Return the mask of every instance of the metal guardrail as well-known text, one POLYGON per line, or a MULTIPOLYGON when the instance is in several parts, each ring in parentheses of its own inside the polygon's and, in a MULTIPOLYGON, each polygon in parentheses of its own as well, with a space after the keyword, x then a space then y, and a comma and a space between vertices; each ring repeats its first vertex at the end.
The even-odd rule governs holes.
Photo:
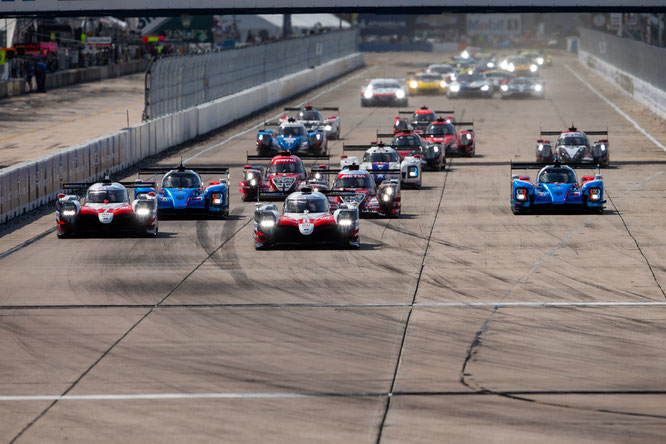
POLYGON ((156 59, 149 67, 146 73, 146 87, 145 106, 143 116, 144 121, 152 119, 199 105, 308 68, 357 52, 357 30, 346 30, 283 40, 266 44, 203 54, 169 57, 156 59))
POLYGON ((589 29, 580 28, 580 49, 606 62, 615 67, 640 79, 666 92, 666 76, 662 75, 666 68, 666 48, 655 47, 639 41, 618 37, 607 33, 589 29))

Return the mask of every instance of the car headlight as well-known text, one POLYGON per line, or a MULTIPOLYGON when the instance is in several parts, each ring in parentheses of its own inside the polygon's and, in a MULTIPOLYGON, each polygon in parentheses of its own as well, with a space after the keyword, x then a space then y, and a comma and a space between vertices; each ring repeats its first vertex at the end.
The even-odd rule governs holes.
POLYGON ((258 136, 258 140, 263 140, 263 135, 261 134, 259 135, 258 136))
POLYGON ((470 57, 469 51, 465 50, 461 53, 461 57, 462 57, 466 59, 470 57))
POLYGON ((490 89, 489 85, 485 84, 487 85, 483 85, 481 88, 481 91, 488 91, 490 89))
POLYGON ((246 176, 246 180, 250 180, 254 178, 255 177, 255 173, 251 172, 247 172, 245 178, 246 176))
POLYGON ((330 131, 332 130, 332 126, 330 125, 326 125, 324 128, 325 131, 330 131))
POLYGON ((250 183, 250 186, 256 186, 257 184, 257 180, 255 179, 251 179, 249 183, 250 183))
POLYGON ((72 209, 67 209, 69 210, 63 210, 61 214, 63 215, 61 216, 72 216, 76 215, 76 210, 72 209))
POLYGON ((439 152, 439 147, 438 145, 434 145, 433 148, 433 149, 435 153, 439 152))
POLYGON ((409 83, 409 87, 413 89, 417 88, 418 86, 418 82, 414 80, 411 80, 409 83))
POLYGON ((495 67, 495 63, 493 62, 488 62, 487 65, 488 68, 493 68, 495 67))
POLYGON ((513 72, 515 71, 515 67, 513 63, 510 63, 508 66, 508 70, 509 72, 513 72))
POLYGON ((539 65, 543 65, 544 62, 544 58, 542 57, 538 57, 537 60, 537 64, 539 65))
POLYGON ((317 140, 320 140, 321 138, 321 134, 317 133, 315 137, 316 137, 317 140))
POLYGON ((456 93, 454 92, 458 92, 460 90, 460 86, 456 84, 454 84, 449 87, 449 89, 450 91, 456 93))
POLYGON ((408 176, 411 177, 417 177, 418 175, 418 168, 414 167, 409 167, 408 170, 408 176))
POLYGON ((213 205, 221 205, 222 203, 221 194, 217 193, 215 193, 211 195, 211 201, 213 205))
POLYGON ((599 188, 591 188, 589 191, 590 200, 595 201, 601 200, 600 199, 601 197, 599 188))
POLYGON ((516 200, 521 201, 526 201, 528 200, 528 196, 527 189, 523 188, 519 188, 517 189, 516 190, 516 200))
POLYGON ((446 81, 442 80, 440 83, 440 87, 445 88, 447 85, 446 81))
POLYGON ((394 192, 393 188, 391 187, 387 187, 384 189, 384 193, 388 194, 389 195, 393 194, 394 192))
POLYGON ((455 81, 456 80, 456 76, 453 72, 450 77, 451 81, 455 81))
POLYGON ((261 220, 259 224, 262 228, 271 228, 275 226, 275 220, 271 218, 265 218, 261 220))
POLYGON ((399 89, 400 90, 396 90, 395 96, 397 97, 395 98, 401 99, 405 97, 405 92, 403 90, 399 89))
POLYGON ((142 208, 138 208, 135 213, 139 216, 149 216, 151 213, 150 209, 143 207, 142 208))
POLYGON ((353 223, 353 221, 351 219, 347 218, 342 218, 338 220, 338 225, 341 227, 348 227, 352 225, 353 223))
POLYGON ((540 92, 542 90, 542 86, 540 84, 536 84, 535 86, 534 84, 534 90, 538 92, 540 92))
POLYGON ((538 68, 536 64, 532 64, 531 66, 530 64, 530 71, 532 72, 536 72, 538 68))
POLYGON ((509 88, 508 85, 504 85, 506 84, 502 85, 501 84, 500 89, 503 91, 508 91, 509 88))
POLYGON ((472 135, 468 133, 464 135, 466 136, 465 137, 469 140, 472 138, 472 135))
POLYGON ((601 146, 600 144, 600 149, 603 151, 607 150, 606 149, 606 145, 602 144, 601 146))
POLYGON ((367 88, 364 92, 364 97, 367 99, 369 99, 373 97, 373 93, 372 90, 368 89, 367 88))

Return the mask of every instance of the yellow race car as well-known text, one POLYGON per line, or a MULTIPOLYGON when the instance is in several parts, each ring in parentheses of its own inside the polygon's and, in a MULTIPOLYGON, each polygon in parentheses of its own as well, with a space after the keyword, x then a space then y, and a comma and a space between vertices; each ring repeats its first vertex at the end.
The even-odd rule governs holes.
POLYGON ((509 56, 503 60, 500 64, 500 68, 506 71, 513 73, 517 75, 529 75, 534 74, 538 71, 539 67, 536 62, 529 58, 525 56, 521 56, 509 56))
POLYGON ((552 56, 550 53, 546 53, 542 51, 536 50, 520 50, 518 53, 519 55, 527 57, 533 60, 539 67, 546 66, 552 66, 552 56))
POLYGON ((409 95, 424 94, 444 94, 446 91, 447 84, 443 75, 436 73, 423 72, 413 75, 407 79, 407 84, 409 95))

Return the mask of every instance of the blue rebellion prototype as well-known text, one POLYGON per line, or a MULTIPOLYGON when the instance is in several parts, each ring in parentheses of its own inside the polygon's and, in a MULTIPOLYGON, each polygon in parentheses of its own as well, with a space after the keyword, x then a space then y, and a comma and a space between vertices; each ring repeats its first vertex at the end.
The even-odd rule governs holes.
POLYGON ((579 184, 574 168, 590 168, 590 165, 563 165, 558 162, 545 166, 535 163, 515 163, 511 162, 511 170, 524 169, 539 169, 535 182, 531 181, 529 176, 516 174, 512 176, 511 207, 514 214, 519 214, 533 210, 548 209, 577 209, 603 213, 605 203, 602 177, 599 173, 594 176, 583 176, 579 184))

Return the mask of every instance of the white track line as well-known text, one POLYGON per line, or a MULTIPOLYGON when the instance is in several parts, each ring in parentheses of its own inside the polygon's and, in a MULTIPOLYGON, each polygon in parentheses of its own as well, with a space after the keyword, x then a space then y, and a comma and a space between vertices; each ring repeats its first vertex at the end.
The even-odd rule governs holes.
MULTIPOLYGON (((183 162, 187 163, 205 153, 209 151, 224 145, 233 140, 257 129, 263 125, 264 121, 261 122, 226 139, 216 144, 205 148, 196 154, 184 160, 183 162)), ((374 67, 375 66, 365 69, 353 76, 335 84, 332 86, 296 105, 296 107, 300 107, 340 87, 348 82, 368 73, 368 72, 376 68, 374 67)), ((269 120, 275 119, 284 113, 279 113, 267 119, 269 120)))
POLYGON ((569 65, 565 64, 565 68, 581 82, 600 98, 613 108, 614 110, 628 121, 639 131, 649 139, 657 146, 666 152, 666 147, 658 141, 658 140, 645 130, 633 119, 626 113, 622 110, 614 103, 607 98, 579 75, 569 65))

